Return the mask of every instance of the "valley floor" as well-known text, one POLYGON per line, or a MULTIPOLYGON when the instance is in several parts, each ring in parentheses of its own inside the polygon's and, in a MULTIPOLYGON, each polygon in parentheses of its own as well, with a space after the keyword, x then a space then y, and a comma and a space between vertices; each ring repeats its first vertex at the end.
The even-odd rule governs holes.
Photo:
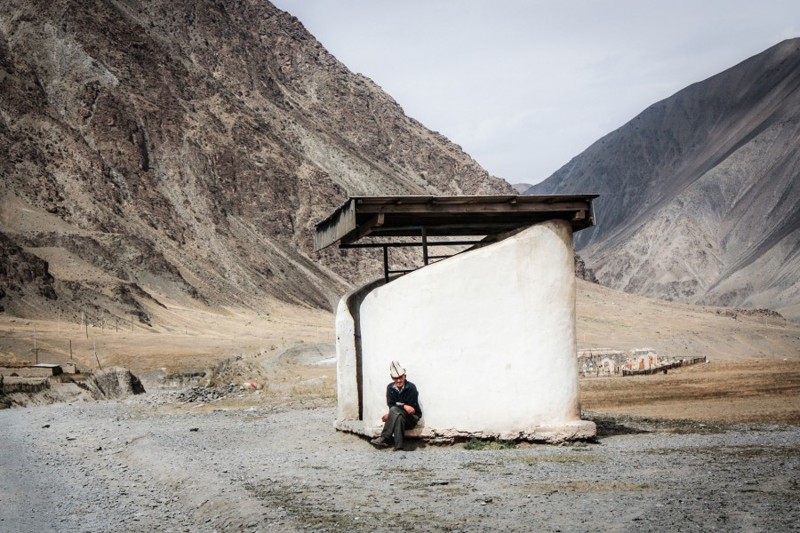
POLYGON ((598 443, 563 446, 520 446, 515 449, 469 450, 459 445, 445 447, 423 446, 407 452, 375 451, 363 439, 332 431, 333 409, 160 409, 153 399, 143 395, 121 402, 68 404, 0 411, 4 435, 0 466, 0 531, 398 531, 490 531, 618 531, 622 530, 745 531, 789 531, 800 523, 796 498, 800 476, 800 428, 789 426, 708 426, 685 433, 679 425, 603 419, 598 443))
MULTIPOLYGON (((334 401, 330 396, 303 393, 302 379, 318 380, 334 367, 280 364, 294 376, 287 385, 264 391, 234 394, 220 401, 188 401, 187 389, 147 386, 150 392, 118 401, 65 403, 39 407, 0 410, 3 438, 0 450, 0 531, 122 532, 127 531, 492 531, 791 531, 800 521, 796 496, 800 487, 800 425, 724 422, 725 416, 700 422, 689 398, 681 407, 667 403, 671 417, 655 418, 659 404, 677 399, 652 396, 663 379, 672 379, 672 390, 703 390, 699 382, 732 368, 704 365, 661 376, 583 379, 584 402, 594 407, 584 415, 598 423, 598 441, 559 446, 521 444, 514 448, 471 449, 463 444, 433 446, 418 442, 404 452, 376 450, 360 437, 333 431, 334 401)), ((774 393, 797 406, 797 387, 794 394, 774 393)), ((698 406, 710 400, 699 395, 698 406)))
POLYGON ((514 448, 468 449, 463 443, 440 447, 417 443, 414 450, 399 452, 376 450, 359 437, 334 431, 335 379, 332 315, 313 311, 265 318, 232 313, 223 317, 169 309, 169 325, 156 330, 85 327, 70 324, 0 317, 0 359, 30 359, 34 345, 43 361, 64 362, 71 352, 82 367, 124 365, 143 379, 147 393, 122 400, 99 402, 68 398, 66 403, 0 410, 0 532, 37 531, 83 532, 200 531, 792 531, 800 524, 800 325, 779 320, 721 315, 712 310, 648 301, 583 283, 579 288, 579 340, 582 345, 627 349, 650 345, 663 355, 709 355, 711 362, 648 376, 582 379, 580 388, 584 417, 598 422, 598 441, 561 446, 521 445, 514 448), (264 388, 218 398, 188 386, 202 382, 236 391, 241 384, 258 383, 264 388), (217 368, 212 377, 196 378, 209 368, 217 368))

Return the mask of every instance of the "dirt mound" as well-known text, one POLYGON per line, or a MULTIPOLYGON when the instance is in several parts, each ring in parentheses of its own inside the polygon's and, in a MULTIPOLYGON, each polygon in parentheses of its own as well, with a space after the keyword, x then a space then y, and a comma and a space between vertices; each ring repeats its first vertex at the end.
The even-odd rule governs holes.
POLYGON ((213 387, 226 386, 236 384, 244 384, 244 386, 251 384, 255 384, 260 388, 268 381, 268 377, 261 364, 254 358, 246 358, 241 355, 237 355, 220 362, 212 371, 209 380, 209 385, 213 387))
POLYGON ((335 345, 328 343, 304 343, 288 348, 277 358, 280 363, 307 365, 323 364, 327 361, 335 362, 336 352, 335 345))
POLYGON ((113 367, 96 372, 90 379, 85 382, 86 387, 95 399, 102 399, 123 398, 133 394, 140 394, 146 392, 140 380, 127 369, 119 367, 113 367))

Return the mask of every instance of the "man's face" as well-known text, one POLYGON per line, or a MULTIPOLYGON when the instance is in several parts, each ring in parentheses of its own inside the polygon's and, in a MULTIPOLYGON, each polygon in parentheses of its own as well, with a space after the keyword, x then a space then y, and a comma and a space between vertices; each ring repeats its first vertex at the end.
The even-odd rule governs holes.
POLYGON ((402 389, 405 384, 406 380, 406 376, 404 375, 397 378, 393 378, 393 379, 395 385, 398 389, 402 389))

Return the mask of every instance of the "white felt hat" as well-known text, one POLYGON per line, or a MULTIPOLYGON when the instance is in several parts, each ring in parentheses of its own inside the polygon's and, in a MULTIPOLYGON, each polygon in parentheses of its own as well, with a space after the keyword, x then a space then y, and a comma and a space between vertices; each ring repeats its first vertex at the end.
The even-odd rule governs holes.
POLYGON ((392 378, 398 378, 406 374, 405 370, 398 361, 392 361, 390 364, 390 374, 392 378))

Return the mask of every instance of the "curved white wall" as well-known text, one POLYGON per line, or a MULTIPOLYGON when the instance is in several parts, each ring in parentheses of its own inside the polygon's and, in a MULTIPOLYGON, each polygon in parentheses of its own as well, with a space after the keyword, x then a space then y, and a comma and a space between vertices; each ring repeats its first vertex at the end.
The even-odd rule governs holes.
MULTIPOLYGON (((363 389, 363 426, 372 432, 381 425, 380 418, 386 409, 384 397, 389 361, 397 359, 406 367, 409 379, 419 387, 426 431, 435 433, 531 436, 542 428, 573 427, 579 420, 577 365, 575 338, 575 283, 571 226, 565 221, 550 221, 529 228, 500 242, 427 266, 368 293, 360 307, 363 389)), ((594 435, 594 424, 583 422, 580 437, 594 435)), ((345 390, 339 387, 340 402, 353 403, 342 395, 352 395, 352 385, 345 390)), ((337 330, 338 343, 346 333, 347 327, 337 330)), ((353 372, 348 363, 346 373, 353 372)))

